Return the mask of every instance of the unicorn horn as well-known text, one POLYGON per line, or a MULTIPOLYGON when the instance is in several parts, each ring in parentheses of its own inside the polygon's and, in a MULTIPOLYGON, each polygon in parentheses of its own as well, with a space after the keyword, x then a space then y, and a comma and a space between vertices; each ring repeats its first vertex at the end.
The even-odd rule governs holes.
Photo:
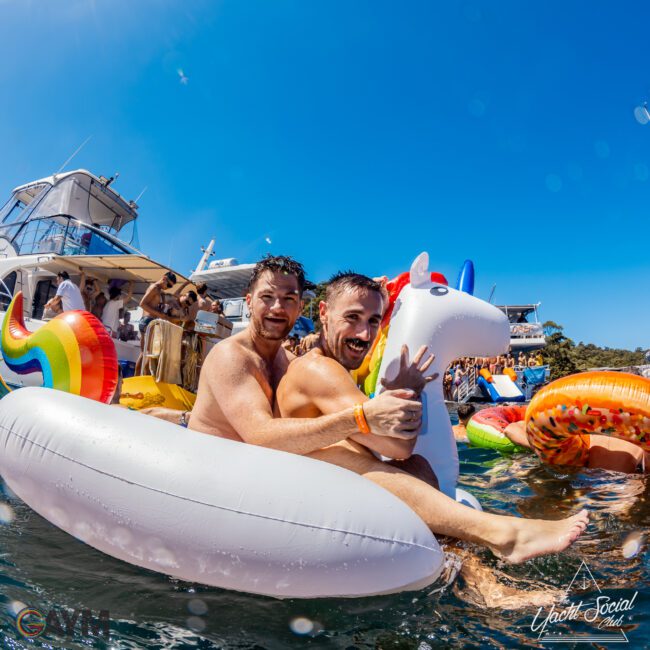
POLYGON ((474 289, 474 266, 472 260, 465 260, 458 276, 456 287, 457 290, 473 295, 474 289))

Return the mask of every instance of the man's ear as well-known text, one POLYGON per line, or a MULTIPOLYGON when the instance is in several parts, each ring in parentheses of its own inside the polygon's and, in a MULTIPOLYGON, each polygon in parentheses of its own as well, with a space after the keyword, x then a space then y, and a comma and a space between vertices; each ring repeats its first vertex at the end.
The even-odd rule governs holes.
POLYGON ((252 299, 252 295, 251 293, 247 293, 246 296, 246 304, 250 311, 250 308, 252 299))
POLYGON ((321 322, 322 323, 326 323, 327 321, 327 312, 328 306, 326 302, 324 301, 320 301, 319 304, 319 314, 321 322))

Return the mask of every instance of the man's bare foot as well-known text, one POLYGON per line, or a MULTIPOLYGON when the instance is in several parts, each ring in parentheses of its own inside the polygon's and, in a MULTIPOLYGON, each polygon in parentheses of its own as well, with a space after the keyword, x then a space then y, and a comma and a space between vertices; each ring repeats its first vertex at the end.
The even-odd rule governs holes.
POLYGON ((574 542, 586 528, 589 517, 587 511, 581 510, 577 515, 561 520, 543 520, 516 518, 509 518, 499 535, 503 540, 495 544, 489 544, 489 548, 498 556, 511 563, 520 563, 532 558, 542 555, 561 552, 574 542))

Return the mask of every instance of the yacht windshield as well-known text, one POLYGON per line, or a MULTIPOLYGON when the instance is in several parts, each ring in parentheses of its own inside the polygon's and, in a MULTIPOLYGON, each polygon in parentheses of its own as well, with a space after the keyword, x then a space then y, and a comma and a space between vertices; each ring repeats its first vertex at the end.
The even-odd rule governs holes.
POLYGON ((18 191, 14 192, 8 202, 4 205, 0 211, 0 224, 7 225, 19 223, 23 222, 27 215, 27 208, 32 205, 36 199, 40 199, 41 195, 47 189, 48 185, 43 184, 31 187, 25 191, 18 191))

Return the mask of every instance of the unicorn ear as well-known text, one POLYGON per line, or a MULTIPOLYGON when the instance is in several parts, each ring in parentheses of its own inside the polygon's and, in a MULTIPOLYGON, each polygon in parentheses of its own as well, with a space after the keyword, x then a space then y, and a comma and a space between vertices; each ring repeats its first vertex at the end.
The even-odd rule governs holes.
POLYGON ((432 282, 428 271, 429 259, 428 253, 423 252, 412 263, 410 271, 410 282, 412 287, 416 288, 426 286, 432 282))

